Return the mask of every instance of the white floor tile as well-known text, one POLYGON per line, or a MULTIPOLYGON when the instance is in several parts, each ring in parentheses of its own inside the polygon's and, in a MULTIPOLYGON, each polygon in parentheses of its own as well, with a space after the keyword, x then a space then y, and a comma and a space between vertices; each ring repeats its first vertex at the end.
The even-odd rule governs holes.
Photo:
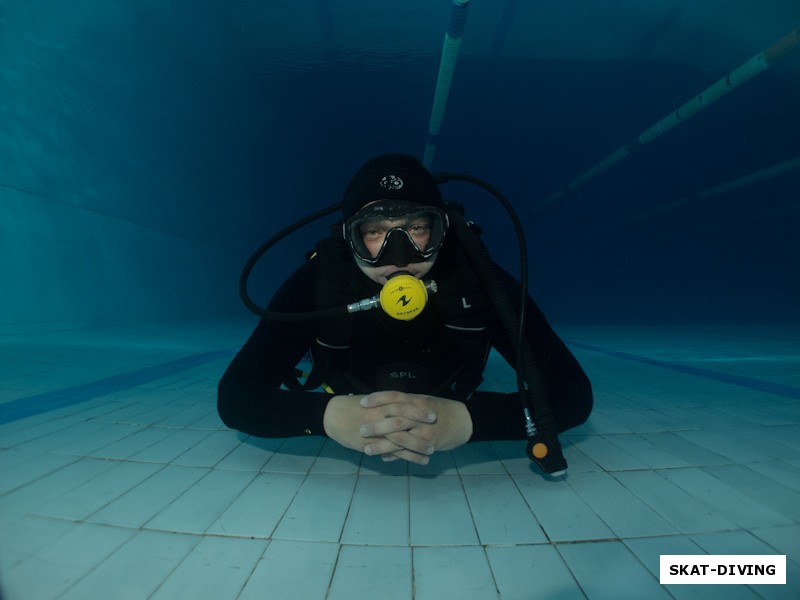
POLYGON ((73 425, 76 421, 62 418, 55 418, 51 412, 0 426, 0 448, 16 448, 25 443, 39 441, 32 446, 37 453, 46 448, 43 443, 46 436, 50 436, 73 425))
POLYGON ((53 453, 83 456, 87 456, 107 446, 118 442, 140 431, 142 427, 137 425, 117 424, 102 424, 89 421, 75 427, 80 430, 80 436, 64 444, 52 449, 53 453))
MULTIPOLYGON (((691 536, 692 540, 700 546, 709 554, 729 554, 768 555, 774 553, 771 546, 748 531, 733 531, 691 536)), ((787 559, 787 584, 782 586, 770 585, 754 585, 748 586, 758 597, 770 600, 793 600, 800 596, 800 563, 793 560, 787 559)), ((745 586, 735 586, 741 588, 745 586)))
POLYGON ((501 600, 529 600, 533 598, 540 598, 554 600, 569 600, 586 598, 583 592, 554 545, 488 547, 486 551, 501 600))
POLYGON ((341 475, 309 474, 304 481, 274 532, 273 537, 277 539, 339 542, 346 515, 351 502, 356 481, 356 475, 341 475))
MULTIPOLYGON (((568 463, 570 472, 592 472, 603 471, 603 468, 591 457, 585 453, 577 442, 584 438, 581 436, 573 437, 565 434, 561 436, 563 453, 568 463)), ((530 462, 526 455, 527 465, 530 466, 530 462)), ((524 472, 531 472, 530 467, 524 472)))
MULTIPOLYGON (((696 555, 705 553, 702 548, 688 537, 682 536, 643 538, 624 540, 629 548, 651 573, 657 579, 660 575, 660 555, 696 555)), ((710 585, 675 584, 662 586, 677 600, 753 600, 758 597, 753 591, 745 586, 737 585, 710 585)))
MULTIPOLYGON (((563 542, 570 541, 608 539, 614 537, 613 532, 580 496, 575 491, 572 487, 560 481, 549 481, 536 474, 515 475, 514 479, 536 518, 543 528, 549 540, 563 542)), ((566 482, 571 476, 568 473, 566 482)))
POLYGON ((174 431, 152 427, 146 427, 139 430, 132 434, 117 441, 97 449, 86 454, 88 456, 105 459, 120 460, 125 460, 161 442, 174 433, 174 431))
POLYGON ((339 551, 339 545, 335 543, 325 543, 278 540, 272 540, 256 566, 238 600, 281 600, 291 598, 302 598, 306 600, 325 600, 330 584, 339 551))
MULTIPOLYGON (((72 463, 77 462, 81 458, 68 456, 62 456, 10 450, 0 453, 3 463, 3 469, 0 473, 0 494, 6 494, 11 491, 59 470, 72 463)), ((0 506, 3 506, 3 501, 0 497, 0 506)))
POLYGON ((409 481, 407 477, 362 476, 358 480, 350 506, 341 539, 343 544, 408 546, 410 534, 409 493, 409 481))
POLYGON ((412 573, 412 550, 407 547, 379 547, 345 546, 341 548, 332 582, 326 600, 350 600, 360 598, 379 598, 387 600, 408 600, 414 597, 412 573))
MULTIPOLYGON (((741 431, 741 443, 746 448, 754 447, 760 453, 777 460, 787 460, 800 458, 800 443, 795 440, 793 434, 800 435, 800 429, 793 426, 776 426, 774 427, 761 427, 749 428, 741 431)), ((796 418, 800 422, 800 415, 796 418)))
POLYGON ((612 600, 669 599, 670 595, 658 582, 658 578, 653 576, 621 542, 559 544, 558 549, 586 596, 592 600, 612 600))
POLYGON ((431 456, 428 465, 420 465, 413 463, 408 463, 408 473, 413 476, 422 477, 428 477, 450 475, 457 475, 459 471, 456 465, 454 454, 453 452, 436 452, 431 456))
POLYGON ((464 491, 460 477, 447 475, 434 477, 418 477, 410 479, 410 524, 411 544, 415 546, 448 545, 474 545, 479 542, 473 519, 464 491))
POLYGON ((364 455, 342 446, 336 443, 331 440, 327 440, 323 446, 317 458, 312 465, 310 472, 322 474, 354 474, 359 472, 362 459, 364 455))
POLYGON ((317 436, 299 438, 292 438, 284 440, 275 453, 262 468, 263 471, 272 472, 297 473, 308 473, 311 469, 326 441, 325 439, 317 436))
MULTIPOLYGON (((211 323, 207 329, 161 328, 149 342, 140 332, 119 330, 115 340, 71 333, 51 336, 47 343, 0 340, 0 360, 11 354, 16 369, 2 383, 0 403, 74 387, 70 393, 115 377, 107 394, 0 425, 0 570, 6 597, 107 599, 109 589, 124 597, 219 597, 338 600, 359 597, 572 600, 576 598, 775 599, 800 598, 800 401, 760 390, 759 380, 800 387, 797 353, 791 331, 777 332, 570 327, 570 338, 594 347, 575 350, 593 381, 597 409, 587 424, 560 435, 570 467, 565 478, 544 478, 525 456, 525 441, 482 442, 435 454, 427 467, 363 456, 321 437, 263 440, 225 429, 215 412, 215 386, 228 360, 217 358, 142 384, 116 385, 132 373, 243 342, 252 323, 237 331, 211 323), (657 577, 660 554, 737 553, 787 554, 792 586, 659 586, 657 577), (681 364, 751 378, 738 385, 681 371, 681 364), (668 369, 642 362, 652 358, 676 367, 668 369), (191 340, 184 345, 171 343, 182 336, 191 340)), ((492 354, 487 380, 493 389, 514 390, 514 379, 492 354)))
POLYGON ((766 461, 772 458, 780 458, 769 456, 763 447, 759 447, 755 444, 743 444, 741 431, 714 431, 705 430, 701 431, 681 431, 678 435, 698 445, 727 458, 729 462, 737 462, 741 463, 766 461))
POLYGON ((767 543, 748 531, 737 530, 702 534, 694 534, 689 537, 708 554, 734 554, 757 555, 772 554, 773 548, 767 543))
POLYGON ((14 520, 0 529, 0 537, 3 541, 0 545, 0 562, 3 574, 46 546, 53 544, 55 540, 64 535, 74 528, 73 524, 68 522, 27 515, 14 519, 14 520))
POLYGON ((704 466, 730 464, 730 459, 711 451, 680 436, 678 432, 646 433, 640 433, 643 438, 662 450, 675 456, 689 464, 695 466, 704 466))
POLYGON ((478 442, 471 444, 467 444, 452 451, 452 456, 457 466, 458 472, 463 475, 494 474, 494 475, 507 473, 492 445, 488 442, 478 442))
POLYGON ((173 460, 172 464, 187 466, 214 467, 236 449, 242 442, 236 434, 230 431, 215 431, 203 439, 202 443, 194 446, 173 460))
MULTIPOLYGON (((769 439, 796 450, 800 449, 800 425, 796 424, 789 426, 777 426, 768 428, 769 439)), ((779 459, 784 458, 785 454, 779 454, 773 457, 779 459)), ((749 435, 751 431, 745 431, 745 435, 749 435)))
POLYGON ((11 492, 3 496, 0 505, 3 510, 8 510, 27 513, 36 511, 43 506, 77 489, 91 489, 92 481, 115 466, 115 462, 87 458, 83 458, 11 492))
POLYGON ((506 475, 462 476, 462 481, 480 542, 484 545, 505 545, 543 543, 548 539, 510 476, 506 475))
MULTIPOLYGON (((666 470, 661 473, 666 479, 677 485, 706 505, 712 508, 716 513, 734 523, 739 527, 747 529, 772 525, 792 524, 791 515, 784 516, 776 510, 771 509, 768 503, 756 500, 724 482, 726 478, 733 481, 737 479, 729 469, 721 473, 713 469, 727 469, 727 467, 716 467, 703 470, 694 468, 666 470), (714 473, 718 473, 725 478, 714 477, 714 473)), ((748 474, 744 467, 737 467, 742 471, 736 474, 739 479, 748 474)), ((800 506, 793 504, 794 513, 800 512, 800 506)), ((794 494, 789 489, 783 488, 787 494, 794 494)), ((748 483, 746 478, 743 483, 748 483)))
MULTIPOLYGON (((62 454, 70 454, 69 447, 72 443, 78 446, 87 442, 94 445, 93 450, 106 444, 95 445, 92 435, 107 437, 103 430, 109 426, 105 424, 79 421, 69 421, 68 425, 46 436, 30 438, 15 446, 19 448, 34 448, 39 451, 55 452, 62 454)), ((113 437, 105 443, 110 443, 120 438, 113 437)), ((76 454, 80 454, 79 448, 76 454)))
POLYGON ((773 527, 763 528, 755 528, 752 533, 769 544, 773 548, 780 553, 786 554, 790 560, 800 564, 800 525, 795 524, 788 526, 773 527))
POLYGON ((82 600, 106 597, 110 591, 122 598, 149 598, 201 540, 199 537, 150 531, 141 531, 69 589, 60 598, 64 600, 82 600))
POLYGON ((647 468, 646 464, 636 456, 629 453, 609 440, 616 436, 594 435, 581 438, 571 437, 570 439, 574 445, 587 455, 591 456, 593 461, 607 471, 638 470, 647 468))
POLYGON ((245 585, 253 570, 265 551, 268 541, 210 536, 202 539, 149 598, 153 600, 174 600, 178 598, 236 598, 245 585))
MULTIPOLYGON (((791 485, 797 487, 797 483, 791 480, 793 474, 787 473, 785 478, 775 478, 760 474, 754 467, 753 462, 746 465, 731 465, 723 467, 707 467, 703 470, 736 490, 750 499, 755 500, 757 505, 756 510, 760 511, 762 507, 770 507, 779 514, 796 523, 800 522, 800 490, 792 489, 791 485)), ((766 463, 758 463, 764 468, 766 463)), ((770 471, 769 466, 763 470, 770 471)))
POLYGON ((160 427, 175 428, 188 428, 206 430, 213 430, 217 427, 204 427, 200 426, 202 421, 214 413, 215 409, 213 403, 209 402, 199 404, 194 404, 184 407, 179 411, 161 420, 158 424, 160 427))
POLYGON ((497 592, 485 552, 482 547, 416 547, 413 551, 415 595, 416 600, 439 600, 443 598, 457 598, 461 600, 486 600, 497 598, 497 592))
POLYGON ((149 529, 200 534, 204 533, 222 511, 227 509, 254 478, 254 474, 234 471, 211 470, 195 484, 144 525, 149 529))
POLYGON ((692 533, 736 529, 736 525, 729 520, 717 514, 714 508, 710 507, 698 500, 694 496, 675 485, 656 472, 648 471, 631 472, 615 472, 615 477, 627 488, 683 533, 692 533))
POLYGON ((185 429, 181 430, 166 429, 170 434, 151 445, 132 455, 129 460, 165 464, 170 463, 200 444, 212 434, 207 431, 185 429))
POLYGON ((159 471, 89 517, 88 521, 137 529, 142 527, 209 473, 209 469, 172 466, 164 466, 159 471))
POLYGON ((115 500, 151 476, 162 467, 158 465, 142 463, 113 462, 111 468, 91 480, 90 484, 78 487, 53 499, 32 512, 36 514, 77 521, 84 520, 94 513, 115 500))
POLYGON ((610 473, 580 473, 570 474, 568 483, 604 523, 620 538, 657 536, 679 533, 676 529, 653 509, 621 484, 610 473))
MULTIPOLYGON (((73 524, 67 533, 42 546, 39 550, 10 569, 4 572, 3 583, 6 595, 11 599, 22 598, 33 598, 47 600, 59 597, 64 592, 97 568, 104 560, 135 535, 135 531, 87 524, 73 524)), ((136 568, 128 571, 142 575, 136 568)), ((82 598, 100 598, 95 595, 82 598)))
POLYGON ((361 460, 359 474, 364 476, 369 475, 402 476, 408 475, 409 471, 409 463, 405 461, 395 461, 385 462, 380 457, 374 456, 368 456, 364 455, 361 460))
POLYGON ((619 434, 621 435, 605 436, 605 440, 618 447, 628 454, 635 457, 649 468, 654 469, 664 469, 690 466, 686 461, 659 447, 637 434, 619 434))
POLYGON ((208 529, 209 534, 244 537, 270 538, 275 529, 305 481, 306 475, 286 473, 264 473, 256 476, 229 506, 225 509, 208 529))
POLYGON ((282 443, 282 440, 262 439, 246 436, 242 434, 237 435, 243 442, 239 445, 216 465, 216 468, 223 469, 254 471, 260 471, 273 456, 282 443))

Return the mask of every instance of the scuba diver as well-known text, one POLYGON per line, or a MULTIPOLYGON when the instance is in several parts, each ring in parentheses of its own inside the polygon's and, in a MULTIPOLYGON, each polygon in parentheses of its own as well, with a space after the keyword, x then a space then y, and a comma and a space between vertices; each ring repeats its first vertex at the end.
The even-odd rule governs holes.
POLYGON ((390 461, 399 459, 425 465, 434 452, 450 450, 468 442, 484 440, 529 440, 528 455, 547 474, 561 474, 567 467, 556 434, 586 422, 593 404, 590 381, 577 361, 556 334, 521 283, 493 262, 477 236, 477 227, 463 219, 463 207, 444 201, 437 179, 414 156, 388 153, 366 162, 348 183, 342 202, 322 214, 341 208, 342 222, 332 226, 332 233, 280 287, 265 311, 250 301, 246 288, 249 271, 267 247, 256 253, 242 274, 241 291, 246 304, 263 318, 227 368, 218 386, 218 413, 226 426, 257 437, 326 436, 348 448, 390 461), (480 390, 489 351, 493 348, 517 371, 519 391, 504 393, 480 390), (313 367, 302 382, 297 365, 309 355, 313 367))

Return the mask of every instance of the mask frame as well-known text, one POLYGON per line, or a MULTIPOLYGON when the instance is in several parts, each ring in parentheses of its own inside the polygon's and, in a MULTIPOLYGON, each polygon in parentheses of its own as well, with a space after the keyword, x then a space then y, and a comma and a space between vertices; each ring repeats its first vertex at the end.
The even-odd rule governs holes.
POLYGON ((407 204, 401 207, 396 205, 382 206, 376 203, 357 213, 342 224, 342 235, 354 256, 370 266, 403 265, 427 261, 441 249, 449 226, 449 217, 445 211, 436 207, 407 204), (374 222, 379 230, 376 235, 384 234, 383 240, 377 253, 374 257, 365 242, 363 228, 374 222), (430 237, 424 249, 419 247, 411 231, 416 220, 426 219, 430 237), (382 222, 406 221, 405 223, 389 226, 381 225, 382 222))

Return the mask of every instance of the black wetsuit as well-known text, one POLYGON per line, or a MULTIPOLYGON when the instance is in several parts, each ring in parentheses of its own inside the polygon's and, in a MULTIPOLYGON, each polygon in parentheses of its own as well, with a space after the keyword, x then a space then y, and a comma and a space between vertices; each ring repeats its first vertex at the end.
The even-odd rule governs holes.
MULTIPOLYGON (((453 289, 464 285, 464 276, 455 281, 448 275, 459 270, 447 252, 441 253, 429 275, 439 283, 439 289, 421 315, 410 322, 395 322, 377 309, 344 317, 338 327, 314 322, 290 323, 262 319, 223 375, 218 388, 218 411, 225 425, 258 437, 324 436, 323 417, 330 395, 319 391, 280 388, 292 375, 297 364, 310 352, 316 358, 315 367, 323 370, 321 377, 337 393, 359 393, 389 389, 437 395, 465 402, 473 421, 472 441, 498 439, 525 439, 524 419, 518 394, 474 390, 482 375, 486 350, 493 347, 512 367, 516 363, 510 340, 477 281, 472 290, 453 289), (349 345, 349 350, 332 351, 334 367, 321 365, 313 349, 320 350, 317 339, 328 341, 324 347, 349 345), (476 349, 461 353, 460 346, 476 345, 469 337, 477 320, 481 326, 482 356, 476 361, 476 349), (466 327, 445 327, 443 320, 459 323, 456 310, 466 309, 466 327), (466 366, 459 371, 458 363, 466 361, 466 366), (344 343, 332 338, 341 337, 344 343)), ((580 365, 549 325, 538 307, 528 298, 526 334, 535 354, 559 432, 576 426, 587 420, 592 408, 592 386, 580 365)), ((294 272, 278 290, 268 308, 277 312, 309 312, 353 302, 373 295, 381 288, 360 272, 349 256, 332 266, 324 260, 311 259, 294 272)), ((520 297, 519 283, 505 271, 499 270, 502 283, 514 301, 520 297)))

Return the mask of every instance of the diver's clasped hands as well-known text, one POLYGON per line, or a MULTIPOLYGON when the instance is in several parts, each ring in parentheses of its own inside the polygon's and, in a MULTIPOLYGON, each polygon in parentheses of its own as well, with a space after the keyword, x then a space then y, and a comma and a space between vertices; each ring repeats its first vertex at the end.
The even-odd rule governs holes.
POLYGON ((402 459, 422 465, 429 463, 429 456, 436 451, 450 450, 467 442, 472 434, 472 420, 466 407, 463 403, 439 397, 391 391, 380 391, 364 396, 334 396, 329 402, 324 415, 324 428, 329 437, 349 448, 364 452, 369 455, 380 455, 387 461, 402 459))
POLYGON ((380 455, 387 461, 401 459, 426 465, 432 452, 450 450, 467 442, 472 434, 472 419, 464 403, 438 397, 389 391, 371 393, 360 400, 360 404, 368 410, 386 413, 386 417, 378 421, 361 425, 358 432, 368 440, 363 452, 372 455, 380 455), (413 414, 404 418, 398 415, 413 414))

